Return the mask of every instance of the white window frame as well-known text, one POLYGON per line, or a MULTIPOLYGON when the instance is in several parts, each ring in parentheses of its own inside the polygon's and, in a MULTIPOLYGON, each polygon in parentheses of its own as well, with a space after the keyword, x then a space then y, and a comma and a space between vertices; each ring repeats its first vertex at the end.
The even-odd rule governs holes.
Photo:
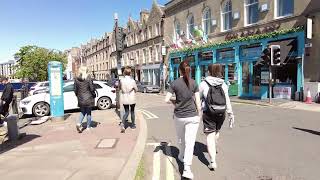
POLYGON ((180 32, 179 37, 181 34, 181 25, 179 21, 177 19, 174 23, 174 39, 177 40, 178 39, 177 34, 178 36, 177 28, 178 30, 177 25, 179 25, 179 30, 180 32))
POLYGON ((152 63, 152 58, 153 48, 150 46, 148 49, 148 62, 151 63, 152 63))
MULTIPOLYGON (((228 13, 232 14, 231 15, 231 17, 233 16, 232 11, 232 2, 231 0, 227 0, 221 5, 220 10, 221 8, 221 32, 224 32, 232 30, 232 23, 231 21, 231 26, 230 29, 224 29, 225 24, 225 20, 224 22, 225 19, 224 16, 228 13), (231 10, 224 12, 225 8, 225 7, 227 3, 231 3, 231 10)), ((233 19, 232 17, 231 20, 232 22, 233 20, 233 19)))
MULTIPOLYGON (((279 6, 279 0, 274 0, 274 19, 279 19, 292 16, 294 15, 294 8, 293 7, 293 12, 292 14, 290 14, 282 16, 281 17, 278 13, 279 8, 278 10, 279 6)), ((294 2, 294 0, 292 0, 293 4, 294 2)), ((293 6, 294 7, 294 3, 293 5, 293 6)))
MULTIPOLYGON (((245 16, 244 21, 244 25, 247 26, 253 25, 258 23, 259 19, 258 18, 258 21, 254 23, 249 24, 248 22, 250 13, 249 9, 250 11, 250 6, 252 6, 258 4, 258 14, 259 12, 259 0, 256 0, 256 2, 249 4, 248 3, 249 0, 244 0, 244 18, 245 16)), ((257 15, 258 17, 259 18, 259 14, 257 15)))
POLYGON ((148 50, 144 49, 142 51, 142 56, 143 64, 147 63, 146 62, 147 51, 148 50))
POLYGON ((155 61, 158 62, 159 60, 158 50, 158 46, 157 44, 154 48, 155 57, 155 61))
POLYGON ((208 7, 204 9, 202 16, 202 29, 205 34, 206 25, 206 21, 209 21, 209 27, 208 31, 206 35, 209 35, 211 32, 212 25, 211 20, 212 22, 212 16, 210 8, 208 8, 208 7), (209 13, 209 18, 206 17, 206 14, 209 13))
POLYGON ((193 26, 193 30, 195 26, 195 23, 193 14, 190 14, 187 18, 187 24, 186 22, 187 26, 187 32, 186 30, 187 34, 187 38, 189 39, 192 37, 189 35, 193 35, 192 34, 190 31, 190 26, 193 26), (193 23, 191 25, 190 21, 191 23, 191 19, 193 19, 193 23))

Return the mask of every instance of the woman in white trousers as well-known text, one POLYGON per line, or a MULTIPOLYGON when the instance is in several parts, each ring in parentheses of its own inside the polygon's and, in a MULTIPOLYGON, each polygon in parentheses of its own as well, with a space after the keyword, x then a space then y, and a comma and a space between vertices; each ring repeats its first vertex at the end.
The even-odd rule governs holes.
POLYGON ((168 103, 173 103, 175 107, 174 112, 174 117, 178 139, 179 149, 180 153, 178 159, 184 163, 184 170, 182 176, 189 179, 193 179, 193 174, 191 170, 193 155, 194 147, 195 143, 200 120, 201 112, 201 104, 199 92, 198 88, 194 80, 189 77, 191 69, 189 65, 186 61, 180 62, 179 71, 181 77, 172 82, 169 90, 166 96, 165 101, 168 103), (174 100, 170 100, 174 93, 177 99, 174 100))

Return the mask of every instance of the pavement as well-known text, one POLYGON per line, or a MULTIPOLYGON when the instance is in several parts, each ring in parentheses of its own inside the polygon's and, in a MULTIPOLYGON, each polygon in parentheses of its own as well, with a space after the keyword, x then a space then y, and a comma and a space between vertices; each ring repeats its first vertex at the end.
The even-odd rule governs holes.
MULTIPOLYGON (((0 145, 0 179, 3 180, 18 180, 22 179, 31 180, 88 180, 134 179, 136 170, 141 158, 144 148, 147 131, 143 116, 137 112, 137 129, 135 130, 128 128, 125 134, 120 133, 119 123, 119 119, 116 113, 112 110, 101 111, 97 110, 92 113, 94 124, 98 125, 90 130, 84 130, 81 134, 76 131, 75 124, 79 116, 78 112, 70 114, 65 121, 49 121, 39 125, 28 125, 19 130, 27 135, 17 142, 12 142, 6 141, 0 145)), ((28 121, 24 120, 23 125, 28 121)))

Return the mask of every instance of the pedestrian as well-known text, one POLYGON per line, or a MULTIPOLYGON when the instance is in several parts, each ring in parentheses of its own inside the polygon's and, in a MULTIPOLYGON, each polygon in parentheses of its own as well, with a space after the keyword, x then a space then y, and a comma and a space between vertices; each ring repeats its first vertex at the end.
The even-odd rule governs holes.
POLYGON ((200 83, 199 87, 200 97, 202 101, 202 105, 203 113, 202 117, 204 128, 203 130, 206 135, 208 152, 210 156, 211 160, 209 166, 208 166, 211 171, 217 168, 216 153, 217 153, 216 146, 217 141, 219 137, 219 132, 224 122, 226 114, 227 113, 229 121, 229 127, 232 128, 234 123, 234 117, 228 93, 228 87, 222 78, 222 66, 219 64, 210 64, 208 68, 209 76, 205 78, 205 80, 200 83))
POLYGON ((135 95, 138 90, 135 80, 131 77, 131 69, 130 67, 126 67, 124 70, 124 76, 125 76, 120 82, 121 97, 121 101, 123 105, 125 112, 122 119, 121 128, 121 133, 124 133, 126 129, 126 122, 128 121, 127 119, 129 115, 129 109, 130 107, 131 117, 131 129, 136 129, 135 118, 135 111, 136 99, 135 95))
POLYGON ((174 104, 174 118, 178 140, 179 148, 179 154, 178 159, 184 163, 184 170, 182 175, 184 178, 193 179, 193 174, 191 170, 192 161, 195 142, 200 120, 201 110, 201 104, 199 92, 198 87, 193 79, 190 78, 190 74, 191 70, 190 66, 187 61, 180 62, 179 69, 180 77, 172 82, 166 96, 165 102, 174 104), (176 99, 174 100, 170 100, 175 93, 176 99))
POLYGON ((21 99, 23 99, 27 97, 29 92, 28 84, 27 83, 25 79, 22 80, 21 95, 21 99))
POLYGON ((74 81, 74 91, 77 97, 78 101, 78 105, 80 108, 80 115, 79 120, 76 126, 77 129, 80 134, 83 131, 82 122, 85 116, 87 117, 87 130, 91 130, 91 123, 92 119, 91 115, 92 107, 94 107, 95 103, 96 91, 91 77, 87 68, 87 67, 83 66, 79 68, 79 73, 78 75, 74 81))
MULTIPOLYGON (((13 97, 14 90, 12 84, 9 82, 7 77, 3 77, 1 78, 1 82, 4 86, 4 89, 1 98, 1 103, 0 101, 1 109, 1 114, 6 118, 9 114, 9 106, 12 101, 13 97)), ((3 121, 0 116, 0 124, 3 124, 3 121)))

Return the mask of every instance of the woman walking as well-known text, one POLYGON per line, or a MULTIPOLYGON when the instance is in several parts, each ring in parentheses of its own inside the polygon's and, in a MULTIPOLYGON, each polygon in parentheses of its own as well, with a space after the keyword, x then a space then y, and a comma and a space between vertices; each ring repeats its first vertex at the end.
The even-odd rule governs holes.
POLYGON ((95 98, 96 94, 95 93, 95 89, 93 83, 93 81, 88 73, 88 71, 87 67, 82 66, 79 70, 79 74, 75 80, 74 83, 74 91, 77 97, 78 101, 78 105, 80 108, 80 115, 79 120, 76 126, 77 129, 80 134, 83 130, 82 126, 82 122, 85 116, 87 116, 87 129, 90 130, 91 128, 91 114, 92 108, 95 104, 95 98))
POLYGON ((174 117, 178 139, 179 149, 180 151, 178 159, 184 163, 184 170, 182 176, 189 179, 193 179, 193 174, 191 170, 192 161, 195 142, 200 120, 201 106, 199 91, 195 81, 190 78, 190 73, 191 69, 187 61, 182 61, 179 66, 179 72, 181 77, 172 82, 169 90, 166 96, 165 101, 168 103, 172 102, 175 106, 174 113, 174 117), (176 100, 170 100, 174 93, 176 97, 176 100))
POLYGON ((229 124, 230 128, 232 128, 234 121, 234 117, 228 93, 228 87, 222 78, 221 80, 222 74, 222 66, 219 64, 212 64, 208 66, 209 76, 205 78, 205 80, 201 82, 199 87, 200 97, 202 100, 203 116, 202 116, 204 127, 204 132, 207 137, 207 144, 208 152, 210 156, 211 160, 209 165, 209 169, 213 170, 217 168, 216 155, 216 144, 219 137, 219 132, 224 122, 226 113, 228 114, 229 124))
POLYGON ((125 113, 122 119, 121 128, 121 133, 124 133, 126 129, 126 125, 127 119, 129 115, 129 109, 130 107, 131 117, 131 129, 135 129, 136 128, 135 119, 135 111, 136 99, 135 94, 138 90, 135 80, 131 77, 131 69, 130 67, 126 67, 124 71, 124 73, 125 77, 120 81, 121 97, 121 100, 125 110, 125 113))

